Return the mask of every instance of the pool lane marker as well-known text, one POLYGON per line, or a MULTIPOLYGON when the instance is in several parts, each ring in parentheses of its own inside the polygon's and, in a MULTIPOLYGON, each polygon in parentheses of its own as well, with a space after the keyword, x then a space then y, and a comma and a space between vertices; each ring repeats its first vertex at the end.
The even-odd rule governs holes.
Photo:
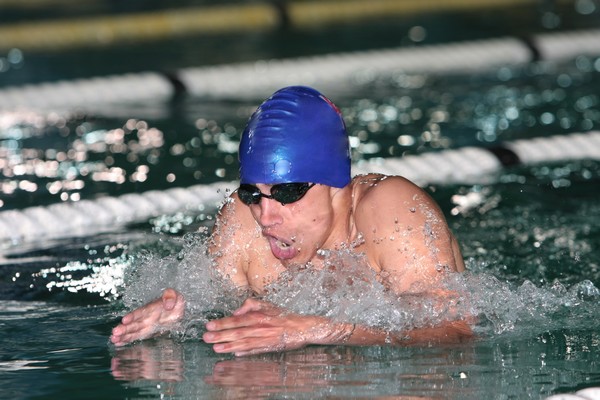
POLYGON ((531 45, 525 45, 523 40, 516 38, 500 38, 407 48, 355 52, 277 60, 263 60, 235 64, 179 69, 169 73, 149 72, 30 85, 8 87, 0 90, 0 111, 21 109, 64 112, 77 111, 98 112, 100 105, 118 105, 147 101, 167 101, 182 94, 206 98, 262 98, 282 87, 295 84, 317 86, 324 91, 328 90, 333 93, 340 87, 361 80, 363 76, 399 73, 463 73, 481 71, 494 67, 526 64, 534 58, 532 45, 542 60, 567 60, 582 54, 600 55, 600 29, 535 35, 530 39, 531 45))
MULTIPOLYGON (((213 184, 138 193, 131 193, 116 197, 103 197, 98 199, 59 203, 47 206, 28 207, 22 210, 0 211, 0 251, 4 247, 27 241, 65 237, 84 236, 106 231, 114 231, 120 227, 135 223, 145 222, 154 217, 182 212, 197 213, 201 205, 207 208, 216 207, 223 202, 227 194, 237 187, 238 182, 218 182, 213 184)), ((376 172, 392 175, 401 175, 422 186, 431 185, 493 183, 504 165, 530 165, 539 163, 583 159, 600 160, 600 130, 591 132, 521 140, 504 143, 500 147, 488 149, 475 147, 467 147, 404 157, 361 161, 353 164, 353 174, 376 172)))
POLYGON ((468 147, 394 158, 364 160, 353 165, 353 174, 363 174, 371 172, 403 176, 421 186, 436 184, 440 185, 462 183, 469 184, 494 182, 498 174, 502 169, 518 165, 530 165, 548 162, 557 162, 569 160, 586 159, 600 160, 600 131, 592 131, 585 133, 574 133, 567 135, 560 135, 507 142, 488 148, 468 147))
POLYGON ((543 60, 542 59, 542 55, 540 50, 534 37, 526 36, 524 37, 520 37, 520 39, 524 45, 528 48, 531 54, 531 62, 535 62, 543 60))
POLYGON ((515 166, 521 164, 521 161, 517 153, 507 147, 500 145, 486 148, 489 151, 496 157, 503 167, 510 167, 515 166))

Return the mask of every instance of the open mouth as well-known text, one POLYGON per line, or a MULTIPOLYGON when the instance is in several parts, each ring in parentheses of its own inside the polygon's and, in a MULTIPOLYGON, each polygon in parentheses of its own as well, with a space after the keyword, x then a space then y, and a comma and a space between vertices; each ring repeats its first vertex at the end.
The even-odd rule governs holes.
POLYGON ((273 254, 277 259, 283 260, 292 258, 296 255, 298 251, 293 245, 293 244, 286 241, 281 240, 273 236, 267 235, 268 240, 273 254))

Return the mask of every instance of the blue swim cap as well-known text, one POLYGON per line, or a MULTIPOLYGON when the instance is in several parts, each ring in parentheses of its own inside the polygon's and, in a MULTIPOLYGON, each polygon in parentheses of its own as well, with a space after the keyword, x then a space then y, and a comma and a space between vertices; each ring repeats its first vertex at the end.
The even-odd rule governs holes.
POLYGON ((263 102, 251 117, 242 135, 239 148, 240 174, 240 183, 257 184, 271 184, 301 182, 312 182, 340 188, 346 186, 351 180, 349 141, 341 113, 333 103, 319 92, 309 87, 293 86, 284 88, 274 93, 270 98, 263 102))

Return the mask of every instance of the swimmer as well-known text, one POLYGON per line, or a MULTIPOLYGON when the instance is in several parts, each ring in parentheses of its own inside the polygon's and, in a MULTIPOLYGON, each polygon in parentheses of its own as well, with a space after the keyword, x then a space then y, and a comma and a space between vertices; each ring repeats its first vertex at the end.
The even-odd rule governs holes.
MULTIPOLYGON (((331 101, 313 88, 295 86, 281 89, 260 105, 250 119, 242 135, 239 148, 240 185, 218 213, 209 251, 215 259, 219 272, 239 288, 250 290, 253 294, 230 316, 208 322, 202 339, 218 353, 232 353, 238 356, 295 349, 310 345, 371 345, 452 342, 473 336, 467 318, 455 317, 435 326, 417 328, 404 332, 388 332, 370 327, 330 320, 324 316, 295 314, 260 299, 269 285, 289 266, 309 264, 316 268, 323 266, 327 250, 346 250, 361 254, 388 290, 398 296, 425 296, 447 306, 453 294, 443 290, 440 282, 446 274, 465 270, 458 244, 437 205, 422 189, 402 177, 374 174, 351 177, 349 141, 341 113, 331 101)), ((167 327, 184 318, 185 298, 174 289, 166 289, 160 298, 124 316, 112 332, 111 341, 118 346, 157 335, 159 327, 167 327)))

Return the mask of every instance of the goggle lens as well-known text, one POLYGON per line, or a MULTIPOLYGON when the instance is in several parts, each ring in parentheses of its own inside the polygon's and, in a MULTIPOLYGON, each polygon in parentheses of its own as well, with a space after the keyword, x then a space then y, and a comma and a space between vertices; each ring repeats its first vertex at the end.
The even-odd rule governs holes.
POLYGON ((271 186, 270 195, 263 194, 256 186, 248 184, 241 184, 237 191, 240 200, 246 205, 259 204, 262 197, 273 199, 279 202, 283 205, 290 204, 299 201, 315 183, 284 183, 271 186))

